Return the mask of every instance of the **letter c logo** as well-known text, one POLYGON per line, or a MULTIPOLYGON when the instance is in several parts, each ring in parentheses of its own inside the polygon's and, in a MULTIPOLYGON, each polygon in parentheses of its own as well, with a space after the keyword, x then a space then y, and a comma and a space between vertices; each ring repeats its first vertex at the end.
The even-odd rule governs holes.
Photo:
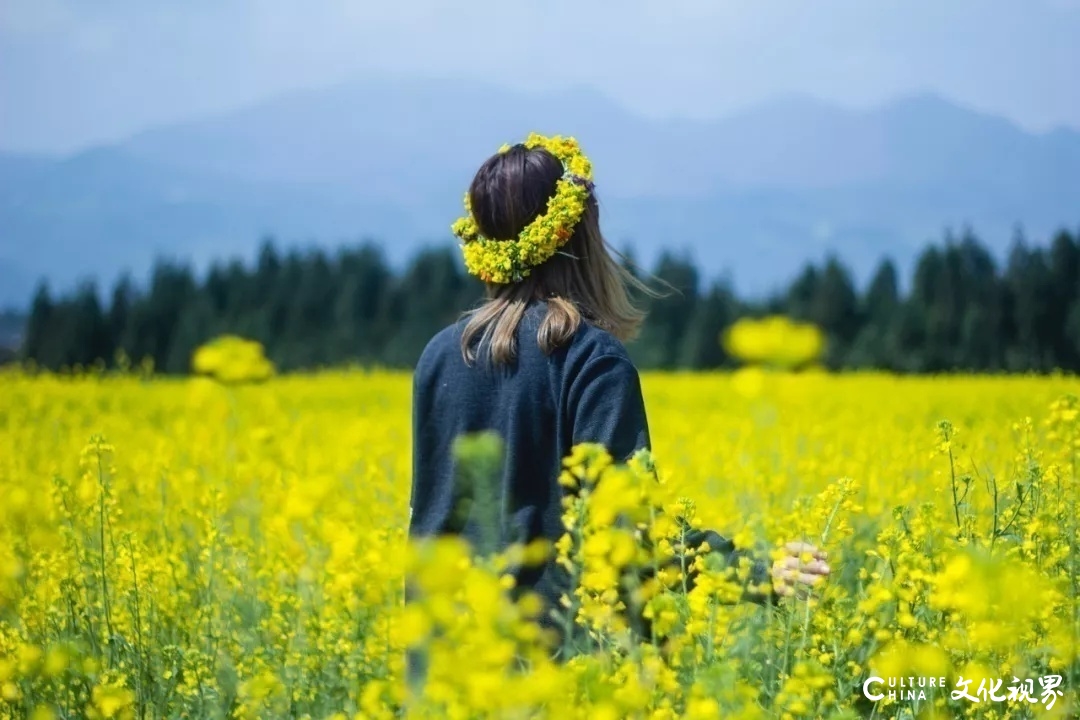
POLYGON ((882 678, 876 677, 870 677, 863 683, 863 693, 865 697, 875 702, 884 698, 884 694, 871 695, 869 689, 870 684, 876 682, 880 684, 884 682, 882 678))

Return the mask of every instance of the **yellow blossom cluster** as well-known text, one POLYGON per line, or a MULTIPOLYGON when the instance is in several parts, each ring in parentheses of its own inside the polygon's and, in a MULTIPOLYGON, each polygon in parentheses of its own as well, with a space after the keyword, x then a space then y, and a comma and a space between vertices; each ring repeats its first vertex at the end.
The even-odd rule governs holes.
MULTIPOLYGON (((100 373, 75 378, 4 370, 0 380, 0 718, 522 718, 1072 718, 1080 714, 1080 537, 1076 509, 1080 486, 1080 383, 1074 377, 902 378, 885 375, 776 374, 750 399, 732 374, 647 374, 642 378, 655 447, 621 466, 599 446, 578 446, 563 464, 565 536, 558 543, 479 550, 454 537, 407 543, 410 472, 410 377, 401 373, 340 371, 238 384, 100 373), (794 540, 826 549, 833 575, 814 594, 767 603, 740 602, 750 575, 707 544, 690 547, 687 533, 711 528, 758 558, 794 540), (531 567, 561 578, 566 587, 555 616, 541 625, 542 601, 516 585, 531 567), (868 698, 863 685, 874 678, 896 678, 921 692, 868 698), (952 694, 962 679, 977 702, 952 694), (1007 691, 1033 679, 1034 696, 1007 691), (1052 675, 1062 680, 1056 691, 1038 682, 1052 675)), ((466 445, 460 456, 479 463, 491 442, 466 445)))
POLYGON ((763 318, 742 318, 725 331, 722 341, 726 351, 734 357, 751 364, 767 364, 785 368, 801 366, 817 360, 824 350, 825 340, 820 330, 812 324, 796 322, 784 316, 770 316, 763 318))
POLYGON ((226 383, 233 383, 263 381, 273 376, 275 369, 273 365, 265 356, 263 346, 255 341, 232 335, 222 335, 197 348, 192 357, 192 369, 195 373, 207 376, 226 383))

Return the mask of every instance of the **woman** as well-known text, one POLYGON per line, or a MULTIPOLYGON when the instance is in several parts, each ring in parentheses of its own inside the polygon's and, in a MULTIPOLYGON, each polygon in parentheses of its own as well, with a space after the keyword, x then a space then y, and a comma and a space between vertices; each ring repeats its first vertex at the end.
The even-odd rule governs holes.
MULTIPOLYGON (((634 336, 644 316, 630 300, 630 288, 647 289, 615 260, 601 233, 590 164, 572 139, 532 136, 525 143, 504 147, 479 168, 466 195, 466 215, 453 226, 462 243, 467 270, 487 282, 487 300, 481 307, 436 335, 424 350, 414 376, 413 480, 410 531, 412 538, 457 532, 476 542, 480 532, 476 516, 461 520, 455 511, 461 488, 456 488, 452 444, 461 435, 494 430, 506 444, 502 477, 485 504, 499 509, 497 545, 544 538, 554 543, 563 533, 560 476, 561 462, 578 443, 602 443, 618 462, 649 446, 649 430, 638 374, 622 343, 634 336)), ((810 545, 790 544, 771 572, 775 596, 790 595, 818 581, 830 572, 822 553, 810 545), (810 553, 815 559, 801 565, 799 554, 810 553)), ((555 563, 519 575, 518 588, 534 589, 553 607, 562 589, 555 563)), ((695 539, 734 559, 734 545, 712 532, 697 534, 695 539)))

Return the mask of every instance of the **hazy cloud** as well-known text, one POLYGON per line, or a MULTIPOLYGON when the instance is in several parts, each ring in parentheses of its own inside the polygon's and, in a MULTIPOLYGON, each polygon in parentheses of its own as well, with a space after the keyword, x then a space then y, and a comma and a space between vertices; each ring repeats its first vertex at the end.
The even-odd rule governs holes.
POLYGON ((936 91, 967 105, 1007 116, 1036 130, 1066 123, 1080 128, 1080 96, 1075 78, 1080 62, 1080 3, 1071 1, 931 0, 628 0, 620 3, 578 0, 506 0, 368 2, 364 0, 186 0, 179 2, 136 0, 5 0, 0 9, 0 148, 61 152, 130 134, 148 126, 227 110, 288 89, 335 82, 359 73, 400 73, 480 78, 525 90, 590 84, 642 114, 714 116, 779 93, 799 92, 862 107, 909 92, 936 91))

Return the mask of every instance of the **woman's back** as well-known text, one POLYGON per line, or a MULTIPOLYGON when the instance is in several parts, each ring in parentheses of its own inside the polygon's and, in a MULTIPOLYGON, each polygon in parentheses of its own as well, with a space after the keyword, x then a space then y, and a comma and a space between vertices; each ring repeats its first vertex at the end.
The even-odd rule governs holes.
POLYGON ((498 543, 528 542, 541 537, 555 541, 561 534, 561 489, 557 481, 562 460, 576 443, 601 442, 620 461, 649 444, 648 429, 638 376, 621 342, 607 332, 583 321, 568 343, 545 355, 536 338, 548 308, 545 301, 530 302, 516 331, 516 358, 513 363, 467 362, 460 347, 465 320, 447 328, 431 339, 421 358, 414 377, 413 420, 414 459, 411 533, 416 537, 459 532, 476 544, 480 530, 477 517, 457 518, 454 507, 468 489, 455 487, 453 442, 462 435, 486 431, 497 433, 504 443, 505 461, 493 506, 499 509, 498 543))

